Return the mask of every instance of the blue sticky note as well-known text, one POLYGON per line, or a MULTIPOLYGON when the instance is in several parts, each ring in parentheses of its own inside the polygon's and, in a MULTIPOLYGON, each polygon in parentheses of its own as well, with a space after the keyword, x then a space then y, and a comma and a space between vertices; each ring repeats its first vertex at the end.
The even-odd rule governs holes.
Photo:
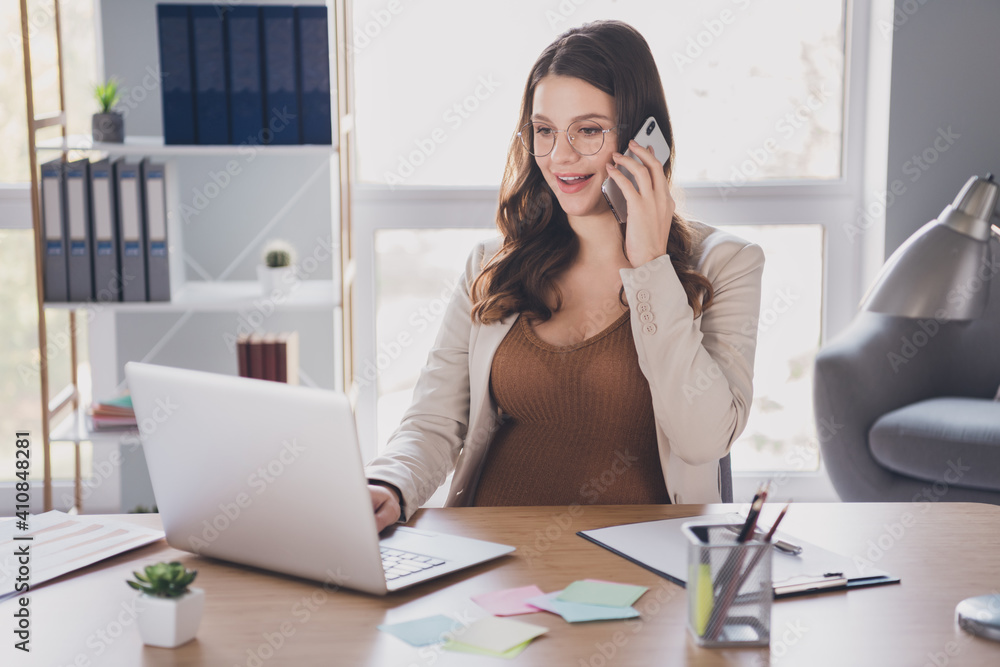
POLYGON ((450 638, 456 627, 463 625, 459 622, 442 614, 400 623, 379 625, 378 629, 391 634, 414 646, 426 646, 442 642, 450 638))
POLYGON ((605 620, 615 620, 638 617, 640 613, 631 606, 625 607, 615 607, 562 601, 558 599, 561 591, 527 599, 527 603, 540 609, 562 616, 569 623, 605 620))

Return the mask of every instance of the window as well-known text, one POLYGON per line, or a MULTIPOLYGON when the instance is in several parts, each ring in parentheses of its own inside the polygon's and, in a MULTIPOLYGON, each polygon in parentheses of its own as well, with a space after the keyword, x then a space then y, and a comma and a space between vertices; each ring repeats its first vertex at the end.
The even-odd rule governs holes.
POLYGON ((529 68, 541 49, 566 28, 599 18, 619 18, 637 27, 651 45, 667 93, 677 152, 675 178, 682 192, 679 209, 687 216, 727 229, 762 246, 767 256, 756 362, 755 399, 747 428, 733 449, 736 499, 748 499, 760 478, 776 477, 779 495, 804 500, 835 500, 820 459, 811 406, 813 358, 821 342, 850 322, 861 294, 865 247, 846 237, 843 227, 861 207, 869 5, 865 0, 816 2, 727 0, 699 3, 666 2, 508 3, 470 11, 459 2, 437 2, 432 9, 374 1, 354 3, 355 77, 359 185, 355 197, 355 244, 359 264, 355 315, 359 364, 374 376, 363 384, 358 404, 359 431, 366 455, 373 455, 399 422, 437 327, 418 314, 440 300, 444 282, 458 274, 475 239, 492 234, 498 185, 529 68), (411 334, 424 321, 430 333, 411 334), (392 346, 409 332, 408 346, 392 346))
MULTIPOLYGON (((30 180, 19 7, 17 3, 5 3, 0 12, 0 31, 5 36, 6 48, 0 50, 0 138, 4 150, 0 166, 0 183, 6 211, 18 212, 0 218, 0 313, 0 351, 0 400, 6 408, 0 416, 0 432, 10 434, 27 427, 40 441, 41 425, 40 383, 38 369, 37 304, 34 262, 35 251, 26 183, 30 180)), ((60 6, 63 47, 64 79, 69 133, 90 133, 90 115, 97 109, 90 90, 96 79, 96 59, 92 2, 62 2, 60 6)), ((52 112, 58 108, 53 2, 40 0, 28 2, 37 114, 52 112)), ((70 382, 67 312, 49 309, 46 316, 49 344, 50 398, 70 382)), ((52 443, 52 478, 72 479, 74 474, 74 444, 52 443)), ((0 483, 14 478, 14 447, 11 437, 0 440, 0 483)), ((85 477, 90 465, 90 446, 83 445, 81 465, 85 477)), ((39 457, 32 462, 32 476, 40 480, 43 462, 39 457)), ((77 351, 86 363, 86 340, 77 351)), ((42 153, 39 160, 51 159, 55 155, 42 153)), ((79 372, 87 374, 85 362, 79 372)))
POLYGON ((733 185, 762 180, 838 179, 841 175, 844 73, 844 5, 842 0, 767 0, 716 0, 695 3, 679 1, 622 3, 605 0, 541 3, 525 0, 471 6, 461 0, 438 0, 431 6, 371 0, 354 2, 355 79, 359 181, 394 186, 496 186, 500 179, 527 75, 536 57, 555 37, 569 27, 600 18, 618 18, 636 27, 649 43, 663 80, 677 145, 676 178, 682 182, 716 182, 733 185))
POLYGON ((370 401, 360 400, 359 416, 377 414, 376 440, 380 448, 398 424, 437 330, 447 293, 475 240, 492 234, 496 192, 527 74, 536 56, 562 30, 596 18, 619 18, 639 28, 651 45, 667 92, 678 152, 675 177, 684 190, 683 212, 760 244, 767 254, 755 376, 755 398, 748 427, 733 449, 734 470, 750 473, 815 471, 821 467, 811 408, 812 362, 832 313, 823 290, 830 261, 849 256, 837 238, 827 246, 844 202, 823 211, 803 203, 795 189, 812 182, 836 197, 845 181, 846 10, 841 0, 815 2, 726 0, 702 3, 564 3, 548 7, 526 2, 508 3, 488 16, 471 17, 460 2, 442 2, 420 12, 405 4, 389 6, 376 0, 354 3, 359 178, 364 182, 356 209, 357 239, 370 246, 358 249, 359 261, 373 260, 375 311, 367 313, 362 285, 356 321, 374 324, 375 344, 367 347, 360 336, 361 367, 373 376, 370 401), (490 30, 469 29, 469 20, 489 24, 490 30))

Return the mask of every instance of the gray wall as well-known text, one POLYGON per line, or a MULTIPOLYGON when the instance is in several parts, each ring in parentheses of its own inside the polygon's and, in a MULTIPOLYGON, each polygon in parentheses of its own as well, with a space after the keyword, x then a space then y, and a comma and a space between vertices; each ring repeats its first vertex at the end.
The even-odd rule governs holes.
POLYGON ((937 216, 953 199, 969 176, 1000 172, 1000 3, 996 0, 895 0, 896 19, 893 37, 887 187, 898 181, 897 190, 902 191, 886 209, 885 254, 886 258, 923 224, 937 216), (951 138, 944 139, 951 127, 951 138))

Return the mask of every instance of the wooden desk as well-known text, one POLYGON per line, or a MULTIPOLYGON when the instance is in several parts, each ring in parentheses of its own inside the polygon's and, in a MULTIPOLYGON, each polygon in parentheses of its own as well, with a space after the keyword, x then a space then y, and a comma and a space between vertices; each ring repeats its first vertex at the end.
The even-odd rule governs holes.
MULTIPOLYGON (((841 553, 877 561, 877 566, 903 578, 900 584, 777 601, 773 608, 771 649, 699 649, 686 632, 685 590, 575 535, 575 531, 622 523, 693 515, 724 506, 584 506, 572 515, 564 508, 488 508, 423 510, 411 525, 508 543, 518 548, 511 556, 384 598, 343 591, 329 591, 315 583, 228 564, 174 550, 161 541, 88 568, 35 590, 32 595, 32 652, 28 659, 12 648, 11 600, 0 605, 4 628, 0 666, 122 665, 209 665, 213 666, 336 665, 421 666, 506 664, 498 659, 453 653, 433 647, 416 650, 375 628, 380 623, 397 622, 443 612, 474 616, 482 613, 469 597, 482 592, 534 583, 548 592, 579 578, 592 577, 645 585, 651 588, 636 604, 642 619, 573 625, 543 612, 516 617, 551 628, 510 664, 591 667, 610 665, 758 665, 943 666, 1000 664, 1000 645, 962 633, 954 623, 954 606, 966 597, 996 592, 1000 586, 1000 506, 963 503, 887 504, 799 504, 790 509, 783 530, 841 553), (207 590, 206 612, 196 640, 174 650, 143 647, 130 607, 135 593, 123 583, 132 571, 155 561, 175 559, 200 570, 196 583, 207 590)), ((123 518, 159 528, 157 515, 128 515, 123 518)))

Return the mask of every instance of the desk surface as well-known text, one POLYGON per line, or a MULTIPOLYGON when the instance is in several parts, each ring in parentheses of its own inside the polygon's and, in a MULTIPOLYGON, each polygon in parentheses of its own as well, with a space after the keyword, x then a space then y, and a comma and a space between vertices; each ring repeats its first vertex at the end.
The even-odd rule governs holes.
MULTIPOLYGON (((901 584, 781 600, 773 605, 771 649, 700 649, 687 634, 685 590, 575 535, 576 530, 725 510, 726 506, 583 506, 573 515, 564 508, 483 508, 422 510, 410 525, 517 545, 516 554, 383 598, 345 591, 328 591, 316 583, 229 564, 178 551, 161 541, 105 561, 32 591, 32 650, 28 659, 13 649, 10 630, 2 632, 1 665, 207 665, 260 667, 264 665, 501 665, 500 659, 453 653, 435 648, 414 649, 375 627, 438 613, 478 616, 484 613, 468 598, 479 593, 534 583, 549 592, 580 578, 591 577, 645 585, 651 589, 635 605, 642 615, 639 620, 568 625, 558 617, 541 612, 515 618, 550 627, 550 632, 534 642, 511 665, 767 665, 1000 665, 1000 644, 972 637, 955 626, 954 609, 959 600, 1000 590, 1000 506, 964 503, 886 504, 797 504, 789 512, 782 529, 801 538, 853 557, 863 557, 903 579, 901 584), (205 614, 196 640, 174 650, 143 647, 129 605, 136 594, 123 583, 132 571, 156 561, 176 559, 199 571, 196 584, 207 590, 205 614)), ((121 518, 159 528, 158 515, 128 515, 121 518)), ((5 628, 10 628, 14 602, 0 603, 5 628)))

